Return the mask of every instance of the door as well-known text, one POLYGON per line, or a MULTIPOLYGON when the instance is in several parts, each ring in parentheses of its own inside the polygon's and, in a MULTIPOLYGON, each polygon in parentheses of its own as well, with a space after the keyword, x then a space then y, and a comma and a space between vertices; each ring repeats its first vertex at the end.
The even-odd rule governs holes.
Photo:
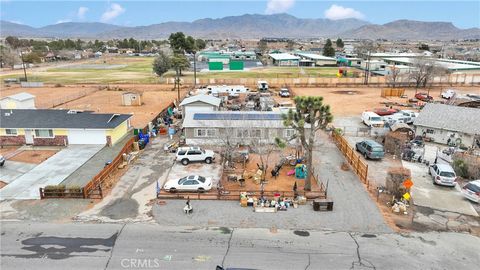
POLYGON ((106 138, 105 131, 103 130, 74 130, 70 129, 72 130, 68 130, 68 143, 71 144, 106 144, 106 138))
POLYGON ((33 133, 31 129, 25 129, 25 143, 28 144, 32 144, 34 143, 33 134, 33 133))

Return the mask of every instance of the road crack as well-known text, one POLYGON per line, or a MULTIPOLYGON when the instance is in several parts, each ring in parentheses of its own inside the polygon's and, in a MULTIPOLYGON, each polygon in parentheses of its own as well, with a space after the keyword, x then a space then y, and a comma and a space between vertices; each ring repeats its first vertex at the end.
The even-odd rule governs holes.
POLYGON ((224 265, 226 258, 228 255, 230 249, 231 243, 231 242, 235 228, 232 228, 231 230, 229 239, 226 252, 223 257, 221 267, 224 268, 225 268, 224 265))
POLYGON ((310 267, 311 261, 311 257, 310 253, 307 253, 308 257, 308 263, 305 268, 304 270, 306 270, 310 267))
POLYGON ((360 246, 358 242, 355 238, 352 233, 348 232, 349 235, 355 243, 356 245, 356 247, 357 261, 353 261, 350 269, 355 269, 355 265, 356 266, 364 267, 376 270, 376 268, 373 263, 365 259, 362 259, 360 252, 360 246), (363 263, 366 262, 367 264, 363 263))
POLYGON ((119 238, 120 237, 123 230, 127 224, 125 223, 124 223, 119 232, 118 233, 118 234, 113 243, 112 248, 110 254, 110 255, 104 269, 106 270, 107 269, 111 259, 113 255, 114 250, 116 242, 119 238))

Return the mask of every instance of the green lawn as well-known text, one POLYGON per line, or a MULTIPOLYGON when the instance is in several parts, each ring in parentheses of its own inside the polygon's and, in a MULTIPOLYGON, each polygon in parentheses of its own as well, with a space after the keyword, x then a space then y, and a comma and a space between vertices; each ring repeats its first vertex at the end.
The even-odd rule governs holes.
MULTIPOLYGON (((156 83, 162 80, 152 73, 152 63, 155 58, 147 57, 131 57, 121 56, 119 57, 114 57, 95 59, 84 64, 80 63, 74 69, 70 66, 46 69, 41 71, 27 70, 27 74, 30 81, 42 81, 46 83, 156 83), (107 69, 103 69, 91 68, 93 65, 121 65, 123 66, 107 69), (81 67, 85 64, 85 68, 81 67)), ((317 67, 311 68, 289 67, 269 67, 265 68, 256 68, 249 70, 242 71, 204 72, 197 72, 197 78, 227 79, 246 78, 301 78, 312 77, 335 78, 338 71, 338 67, 317 67)), ((23 73, 19 70, 18 74, 12 75, 0 75, 0 79, 22 77, 23 73)), ((193 72, 183 71, 184 78, 189 77, 193 77, 193 72)), ((163 77, 170 78, 175 76, 175 72, 169 71, 163 77)), ((353 76, 353 72, 349 72, 349 77, 353 76)))

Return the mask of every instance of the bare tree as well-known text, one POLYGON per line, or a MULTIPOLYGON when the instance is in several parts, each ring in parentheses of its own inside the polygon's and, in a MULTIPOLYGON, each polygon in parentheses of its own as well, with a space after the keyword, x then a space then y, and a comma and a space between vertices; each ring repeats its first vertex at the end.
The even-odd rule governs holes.
POLYGON ((395 88, 397 84, 401 79, 400 73, 400 69, 394 64, 394 65, 390 67, 389 74, 386 76, 388 84, 389 84, 394 88, 395 88))
POLYGON ((409 79, 415 83, 416 88, 422 87, 425 88, 431 81, 436 76, 443 75, 446 73, 446 69, 440 66, 432 59, 422 57, 414 60, 413 63, 413 67, 414 69, 410 72, 409 79))

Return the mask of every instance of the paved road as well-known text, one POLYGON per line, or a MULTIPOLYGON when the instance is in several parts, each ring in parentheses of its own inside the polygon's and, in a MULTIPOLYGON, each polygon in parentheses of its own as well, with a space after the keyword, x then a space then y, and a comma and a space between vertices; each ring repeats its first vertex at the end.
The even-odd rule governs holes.
POLYGON ((466 234, 450 233, 372 234, 329 231, 296 231, 286 230, 270 231, 266 229, 197 228, 191 227, 165 227, 156 225, 136 224, 71 224, 15 223, 3 222, 1 228, 2 242, 1 249, 1 270, 18 269, 70 269, 214 269, 217 264, 232 268, 267 269, 476 269, 480 263, 480 238, 466 234))
POLYGON ((7 199, 40 199, 39 188, 49 185, 56 185, 60 183, 94 155, 97 152, 105 146, 102 145, 72 145, 63 149, 25 174, 19 177, 2 189, 0 191, 0 200, 7 199))

